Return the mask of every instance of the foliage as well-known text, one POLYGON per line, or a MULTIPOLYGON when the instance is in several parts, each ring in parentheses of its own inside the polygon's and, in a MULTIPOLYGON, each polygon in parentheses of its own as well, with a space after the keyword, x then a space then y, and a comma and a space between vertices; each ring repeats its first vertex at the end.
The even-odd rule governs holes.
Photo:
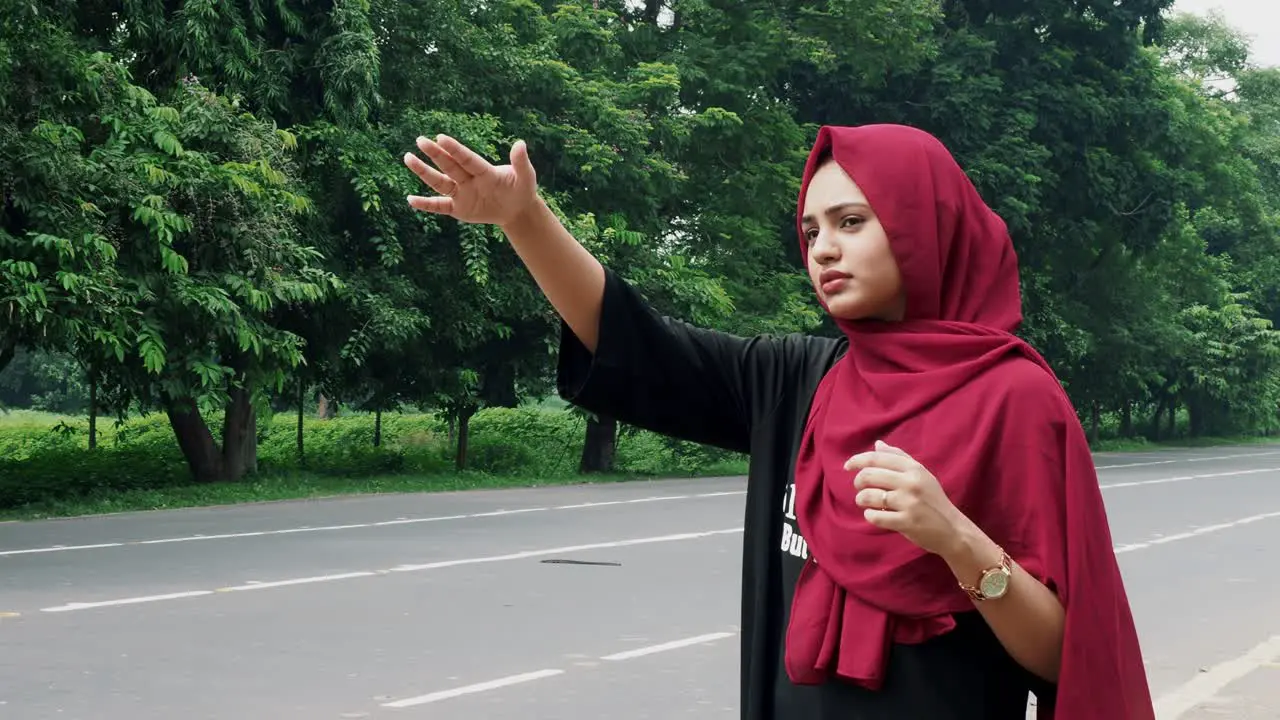
POLYGON ((403 199, 419 185, 399 161, 417 136, 446 132, 498 161, 517 137, 528 141, 548 201, 580 241, 666 313, 736 333, 831 332, 797 263, 793 210, 801 165, 817 125, 907 121, 940 135, 1011 228, 1023 267, 1027 338, 1053 362, 1096 439, 1275 432, 1280 417, 1280 69, 1255 67, 1246 38, 1218 17, 1173 14, 1168 0, 946 0, 680 1, 496 0, 484 3, 280 2, 40 1, 4 4, 0 39, 0 404, 130 418, 121 428, 149 427, 150 457, 123 449, 107 420, 100 449, 71 458, 73 439, 53 440, 38 430, 28 471, 36 495, 126 483, 223 482, 306 466, 316 473, 443 472, 448 464, 496 473, 565 473, 603 463, 632 472, 691 471, 723 461, 706 450, 615 427, 614 419, 527 409, 550 393, 559 322, 500 233, 410 212, 403 199), (280 411, 312 411, 339 406, 339 418, 298 426, 280 411), (617 454, 583 445, 617 439, 617 454), (129 481, 111 479, 141 461, 129 481))

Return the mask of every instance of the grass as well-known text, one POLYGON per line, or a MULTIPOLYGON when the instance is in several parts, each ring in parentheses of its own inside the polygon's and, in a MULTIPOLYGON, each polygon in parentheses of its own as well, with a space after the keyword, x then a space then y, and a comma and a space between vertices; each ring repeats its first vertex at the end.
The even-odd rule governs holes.
MULTIPOLYGON (((472 472, 431 475, 385 475, 359 478, 293 472, 282 474, 262 474, 244 482, 177 486, 155 489, 118 491, 72 499, 47 500, 11 509, 0 509, 0 521, 48 519, 129 512, 217 506, 375 494, 444 492, 613 483, 654 479, 648 476, 617 474, 582 475, 571 474, 536 477, 509 476, 472 472)), ((706 468, 697 476, 710 477, 738 476, 746 473, 746 463, 728 462, 706 468)))
POLYGON ((1116 453, 1154 451, 1170 449, 1178 449, 1266 445, 1280 444, 1280 436, 1241 436, 1237 437, 1219 437, 1181 438, 1165 441, 1152 441, 1144 439, 1105 439, 1093 444, 1094 452, 1107 452, 1116 453))
MULTIPOLYGON (((113 458, 110 451, 87 463, 82 419, 32 411, 0 412, 0 472, 18 473, 8 477, 11 487, 28 490, 46 485, 57 490, 76 485, 46 497, 28 491, 28 502, 0 507, 0 521, 38 519, 385 493, 422 493, 624 482, 662 477, 736 476, 746 473, 746 459, 700 456, 703 450, 684 448, 695 456, 675 454, 662 440, 645 432, 620 439, 617 474, 584 476, 573 472, 580 449, 581 423, 553 406, 521 411, 496 411, 473 423, 476 470, 451 472, 450 454, 428 416, 388 415, 384 426, 387 448, 367 448, 372 418, 356 416, 307 424, 309 471, 287 465, 293 454, 292 419, 277 420, 259 450, 265 471, 243 482, 196 485, 184 481, 185 468, 164 418, 136 418, 120 429, 110 420, 100 423, 103 448, 130 447, 134 455, 117 464, 101 462, 113 458), (78 427, 70 437, 49 432, 61 423, 78 427), (388 460, 404 461, 393 466, 383 463, 388 460)), ((1161 442, 1107 438, 1095 444, 1095 452, 1135 452, 1173 449, 1280 444, 1280 437, 1182 438, 1161 442)))

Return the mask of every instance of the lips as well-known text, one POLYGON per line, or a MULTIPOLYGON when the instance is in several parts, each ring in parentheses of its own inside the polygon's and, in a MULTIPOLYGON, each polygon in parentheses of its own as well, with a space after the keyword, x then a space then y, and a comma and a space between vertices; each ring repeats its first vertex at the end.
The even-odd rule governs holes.
POLYGON ((834 269, 823 270, 819 277, 819 284, 824 285, 837 281, 846 280, 852 277, 850 274, 834 269))
POLYGON ((819 277, 819 283, 821 291, 824 296, 830 296, 840 291, 847 281, 853 277, 850 274, 833 269, 829 269, 822 272, 819 277))

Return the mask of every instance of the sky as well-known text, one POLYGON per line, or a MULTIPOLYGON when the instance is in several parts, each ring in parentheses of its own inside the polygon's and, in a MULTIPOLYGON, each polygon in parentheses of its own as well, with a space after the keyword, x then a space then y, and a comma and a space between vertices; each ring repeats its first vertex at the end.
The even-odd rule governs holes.
POLYGON ((1253 64, 1263 66, 1280 66, 1280 0, 1176 0, 1173 10, 1177 12, 1189 12, 1203 15, 1215 9, 1219 10, 1229 24, 1243 31, 1252 41, 1251 60, 1253 64))

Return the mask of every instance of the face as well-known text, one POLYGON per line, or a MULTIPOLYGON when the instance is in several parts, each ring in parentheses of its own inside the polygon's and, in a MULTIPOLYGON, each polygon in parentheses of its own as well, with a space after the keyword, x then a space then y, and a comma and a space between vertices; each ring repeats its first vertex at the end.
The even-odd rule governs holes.
POLYGON ((901 320, 906 307, 900 272, 885 230, 861 190, 836 162, 828 160, 816 172, 810 182, 804 201, 802 228, 808 249, 808 272, 817 293, 833 317, 845 320, 901 320))

